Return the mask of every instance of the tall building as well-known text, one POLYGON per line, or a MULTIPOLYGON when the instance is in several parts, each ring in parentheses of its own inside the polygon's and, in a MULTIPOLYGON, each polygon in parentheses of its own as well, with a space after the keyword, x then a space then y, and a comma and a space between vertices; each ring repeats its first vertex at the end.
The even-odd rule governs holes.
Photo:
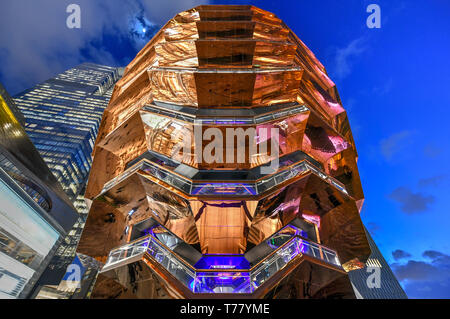
POLYGON ((92 292, 91 298, 199 298, 212 297, 283 298, 356 298, 346 271, 363 266, 370 254, 370 248, 359 214, 364 198, 356 163, 357 153, 346 113, 342 105, 335 85, 327 75, 324 67, 300 39, 274 14, 252 6, 207 6, 193 8, 177 15, 165 25, 126 68, 123 77, 117 84, 103 116, 95 146, 92 168, 85 195, 92 203, 77 252, 93 257, 104 264, 92 292))
POLYGON ((363 268, 354 270, 349 272, 349 276, 356 295, 358 299, 407 299, 407 296, 397 279, 372 238, 369 232, 365 229, 369 244, 372 252, 363 268))
POLYGON ((0 299, 9 298, 26 298, 48 265, 56 250, 78 218, 78 214, 56 179, 50 171, 23 129, 24 120, 13 101, 0 84, 0 237, 0 299))
POLYGON ((26 122, 25 129, 29 136, 49 167, 71 199, 75 200, 84 188, 92 162, 91 154, 103 112, 110 99, 113 87, 119 76, 117 68, 87 63, 68 70, 15 96, 15 101, 18 107, 23 114, 26 122))
POLYGON ((68 266, 75 257, 75 253, 85 222, 88 211, 83 195, 92 162, 92 153, 94 144, 103 112, 109 101, 114 85, 120 77, 120 69, 112 67, 88 63, 85 63, 66 71, 15 96, 15 101, 25 118, 25 129, 38 151, 73 203, 80 215, 78 221, 69 232, 57 251, 55 256, 41 280, 41 284, 58 286, 68 266))

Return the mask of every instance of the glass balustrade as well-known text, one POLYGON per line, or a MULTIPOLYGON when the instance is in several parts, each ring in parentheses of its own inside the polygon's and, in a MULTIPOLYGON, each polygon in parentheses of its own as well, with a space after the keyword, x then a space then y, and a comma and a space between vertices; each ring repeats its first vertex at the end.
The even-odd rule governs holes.
MULTIPOLYGON (((146 253, 163 268, 171 274, 194 293, 252 293, 278 272, 285 268, 294 258, 306 255, 341 268, 336 252, 321 245, 307 240, 297 234, 301 234, 301 230, 291 225, 287 225, 294 230, 289 239, 285 238, 287 232, 284 228, 283 240, 279 241, 280 233, 274 235, 267 240, 273 250, 259 262, 250 269, 250 265, 244 269, 236 269, 229 261, 226 266, 215 263, 208 269, 197 269, 190 265, 159 240, 158 236, 164 241, 172 246, 174 242, 169 236, 177 237, 168 231, 164 233, 164 238, 159 234, 150 233, 150 235, 111 251, 107 261, 102 271, 113 269, 118 264, 138 255, 146 253), (272 244, 278 240, 278 245, 272 244)), ((217 258, 222 264, 224 259, 239 259, 238 264, 242 265, 243 255, 234 256, 208 256, 209 259, 217 258)))
POLYGON ((261 194, 289 180, 299 176, 307 172, 308 170, 334 186, 343 193, 348 194, 344 185, 333 178, 325 174, 306 161, 303 161, 286 169, 280 171, 273 175, 270 175, 255 182, 243 183, 224 182, 216 183, 212 182, 208 183, 200 182, 194 182, 186 178, 183 178, 169 170, 157 165, 149 160, 144 160, 135 164, 123 173, 105 184, 102 193, 106 192, 110 188, 124 180, 139 169, 144 171, 148 174, 155 177, 180 190, 187 194, 196 195, 220 195, 251 196, 261 194))

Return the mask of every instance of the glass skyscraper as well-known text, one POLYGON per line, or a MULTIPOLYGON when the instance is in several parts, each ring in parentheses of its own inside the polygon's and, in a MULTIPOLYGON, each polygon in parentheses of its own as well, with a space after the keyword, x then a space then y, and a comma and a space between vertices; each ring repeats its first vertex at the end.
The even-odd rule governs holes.
POLYGON ((84 63, 15 96, 15 101, 26 120, 26 131, 49 167, 71 199, 74 200, 81 192, 87 179, 92 161, 91 154, 103 112, 110 99, 113 87, 119 76, 117 68, 93 64, 84 63))
POLYGON ((50 169, 62 186, 80 215, 78 221, 70 231, 60 246, 45 275, 42 284, 58 285, 67 267, 74 258, 77 245, 86 220, 87 210, 83 195, 92 162, 91 155, 102 116, 111 96, 114 85, 120 77, 120 68, 106 66, 89 63, 83 63, 27 90, 15 96, 15 102, 25 118, 25 129, 34 144, 50 169))
POLYGON ((67 196, 35 148, 22 127, 24 119, 5 90, 0 84, 0 235, 0 299, 19 298, 26 298, 43 273, 64 237, 70 230, 79 216, 67 196))
POLYGON ((358 299, 406 299, 407 296, 388 264, 382 255, 376 244, 367 229, 365 229, 367 238, 371 249, 371 254, 364 268, 354 270, 349 272, 349 277, 351 281, 355 294, 358 299), (379 278, 373 277, 379 275, 379 278))

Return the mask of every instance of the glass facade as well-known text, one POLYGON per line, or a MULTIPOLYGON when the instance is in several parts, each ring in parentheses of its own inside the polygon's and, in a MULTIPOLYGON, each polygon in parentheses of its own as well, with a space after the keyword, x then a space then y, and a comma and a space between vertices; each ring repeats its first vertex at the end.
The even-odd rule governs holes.
POLYGON ((37 213, 35 209, 28 204, 3 181, 0 179, 0 201, 2 205, 0 209, 0 298, 18 298, 26 284, 31 278, 55 244, 59 236, 58 232, 50 225, 37 213))
POLYGON ((14 102, 0 84, 0 237, 0 299, 9 298, 27 298, 33 289, 66 233, 73 225, 78 215, 60 186, 31 142, 22 126, 21 115, 14 102))
POLYGON ((25 118, 25 129, 29 136, 53 174, 57 179, 80 215, 76 223, 68 233, 59 247, 46 273, 46 280, 41 283, 57 285, 64 274, 66 267, 72 262, 86 220, 87 210, 83 195, 92 162, 92 155, 93 148, 102 116, 111 96, 114 85, 119 78, 119 69, 112 67, 88 63, 84 63, 66 71, 15 96, 15 102, 25 118))
POLYGON ((372 252, 364 268, 355 270, 349 272, 349 277, 356 295, 360 299, 407 299, 407 296, 391 269, 379 250, 376 244, 369 233, 366 228, 366 233, 370 247, 372 252), (375 280, 374 276, 378 273, 381 276, 375 280))
POLYGON ((111 97, 113 86, 119 77, 117 68, 85 63, 63 73, 15 96, 15 101, 26 120, 25 130, 51 170, 62 186, 64 190, 71 199, 75 200, 82 190, 86 182, 92 162, 91 155, 103 112, 111 97))

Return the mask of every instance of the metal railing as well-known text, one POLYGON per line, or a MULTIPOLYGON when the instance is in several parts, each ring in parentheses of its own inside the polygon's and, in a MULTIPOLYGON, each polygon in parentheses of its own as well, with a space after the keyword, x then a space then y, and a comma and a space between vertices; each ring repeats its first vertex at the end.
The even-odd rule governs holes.
POLYGON ((115 268, 119 263, 123 264, 127 260, 140 254, 149 256, 194 293, 252 293, 295 258, 306 255, 325 262, 336 267, 341 268, 336 252, 321 245, 307 240, 300 236, 295 235, 280 246, 276 248, 250 269, 235 269, 231 268, 217 269, 197 269, 193 267, 176 254, 153 235, 149 235, 131 243, 113 250, 110 254, 101 272, 115 268))
POLYGON ((305 160, 284 169, 272 175, 267 176, 255 182, 248 182, 226 181, 219 183, 209 182, 196 182, 188 179, 146 159, 144 159, 129 168, 122 174, 105 183, 101 193, 104 193, 138 170, 142 170, 160 180, 182 191, 187 194, 194 195, 229 195, 254 196, 265 192, 286 181, 302 175, 310 171, 335 187, 340 191, 347 195, 349 195, 344 185, 335 179, 325 174, 305 160))

